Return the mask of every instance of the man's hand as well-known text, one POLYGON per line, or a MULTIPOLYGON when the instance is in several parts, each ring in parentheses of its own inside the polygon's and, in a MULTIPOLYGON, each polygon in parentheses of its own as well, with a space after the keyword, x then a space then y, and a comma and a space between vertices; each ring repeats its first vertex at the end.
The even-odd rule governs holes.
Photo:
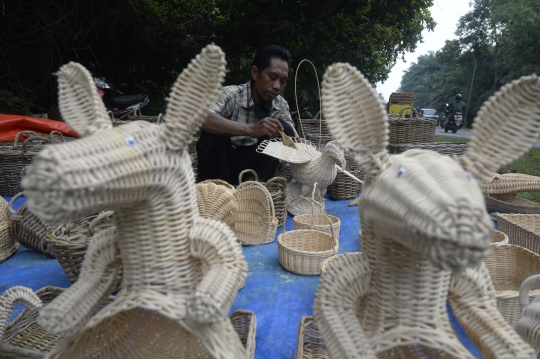
POLYGON ((279 120, 272 118, 266 117, 258 122, 257 124, 251 125, 251 132, 250 137, 258 138, 266 135, 270 138, 273 138, 279 135, 279 131, 283 131, 283 127, 279 120))

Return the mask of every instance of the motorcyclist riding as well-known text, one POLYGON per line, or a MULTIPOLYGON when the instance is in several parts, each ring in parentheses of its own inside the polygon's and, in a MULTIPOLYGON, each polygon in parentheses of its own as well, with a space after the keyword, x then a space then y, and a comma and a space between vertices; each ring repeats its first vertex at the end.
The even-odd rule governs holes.
POLYGON ((456 95, 456 100, 451 103, 450 106, 450 112, 446 118, 445 123, 444 122, 445 126, 448 122, 448 121, 454 119, 454 114, 458 112, 463 113, 466 107, 465 103, 462 101, 462 97, 461 93, 456 95))

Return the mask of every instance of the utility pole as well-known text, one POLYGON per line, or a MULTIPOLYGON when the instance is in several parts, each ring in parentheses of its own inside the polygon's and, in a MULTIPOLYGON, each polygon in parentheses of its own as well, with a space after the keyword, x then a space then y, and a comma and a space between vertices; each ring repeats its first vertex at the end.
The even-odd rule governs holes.
POLYGON ((472 54, 472 55, 474 59, 474 65, 472 77, 470 87, 469 95, 467 101, 465 116, 465 120, 467 120, 467 115, 469 107, 469 103, 470 101, 473 83, 475 74, 476 66, 476 59, 472 49, 468 51, 472 54))

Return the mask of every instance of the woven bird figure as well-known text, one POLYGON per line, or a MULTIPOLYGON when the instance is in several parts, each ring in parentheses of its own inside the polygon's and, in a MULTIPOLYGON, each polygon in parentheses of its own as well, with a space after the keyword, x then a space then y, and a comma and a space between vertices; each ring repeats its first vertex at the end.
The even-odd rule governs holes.
MULTIPOLYGON (((335 141, 328 142, 322 151, 318 151, 312 144, 307 141, 300 142, 298 139, 295 144, 296 148, 284 146, 280 140, 267 140, 262 142, 258 149, 259 152, 289 162, 290 171, 292 176, 296 181, 288 184, 287 193, 287 204, 300 196, 311 197, 316 182, 318 193, 314 198, 319 201, 324 209, 324 202, 322 198, 325 194, 329 185, 334 181, 338 170, 336 165, 341 165, 341 168, 345 168, 345 159, 343 150, 339 147, 335 141)), ((311 213, 311 204, 301 201, 289 207, 289 212, 294 215, 311 213)))
POLYGON ((38 323, 52 333, 66 337, 47 357, 60 358, 247 358, 247 354, 227 315, 233 301, 246 276, 247 266, 236 238, 227 226, 213 219, 200 217, 198 213, 194 177, 187 147, 193 134, 201 125, 211 100, 219 88, 225 75, 225 57, 219 46, 208 45, 179 76, 171 91, 166 112, 167 122, 161 126, 143 121, 136 121, 113 128, 103 104, 95 90, 90 73, 79 64, 72 63, 62 66, 58 73, 60 110, 64 119, 83 137, 79 140, 46 149, 35 157, 23 182, 30 210, 49 222, 68 222, 107 209, 114 209, 116 229, 102 232, 91 242, 86 254, 79 280, 41 311, 38 323), (120 264, 122 268, 121 288, 115 300, 96 314, 96 310, 109 295, 116 285, 120 264))
POLYGON ((356 256, 342 256, 330 262, 321 278, 314 305, 314 318, 332 358, 475 358, 459 340, 451 325, 446 304, 448 299, 455 316, 485 358, 533 358, 534 352, 505 321, 496 308, 495 291, 488 272, 482 262, 490 248, 492 224, 484 203, 480 181, 492 172, 522 155, 537 141, 540 125, 540 79, 536 76, 526 77, 507 85, 485 103, 476 117, 468 148, 462 157, 455 159, 427 150, 410 150, 398 155, 390 155, 386 149, 388 142, 388 121, 386 112, 373 88, 358 70, 348 64, 332 64, 325 73, 323 84, 323 106, 329 129, 333 136, 354 158, 366 175, 359 210, 362 227, 361 252, 356 256), (515 108, 519 108, 519 114, 511 115, 515 108))

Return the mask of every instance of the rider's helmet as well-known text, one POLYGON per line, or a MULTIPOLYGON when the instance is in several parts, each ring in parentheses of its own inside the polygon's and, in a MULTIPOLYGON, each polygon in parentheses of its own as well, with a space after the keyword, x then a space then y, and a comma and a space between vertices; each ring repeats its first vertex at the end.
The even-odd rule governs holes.
POLYGON ((457 94, 456 96, 456 100, 462 100, 462 98, 463 98, 461 94, 457 94))

